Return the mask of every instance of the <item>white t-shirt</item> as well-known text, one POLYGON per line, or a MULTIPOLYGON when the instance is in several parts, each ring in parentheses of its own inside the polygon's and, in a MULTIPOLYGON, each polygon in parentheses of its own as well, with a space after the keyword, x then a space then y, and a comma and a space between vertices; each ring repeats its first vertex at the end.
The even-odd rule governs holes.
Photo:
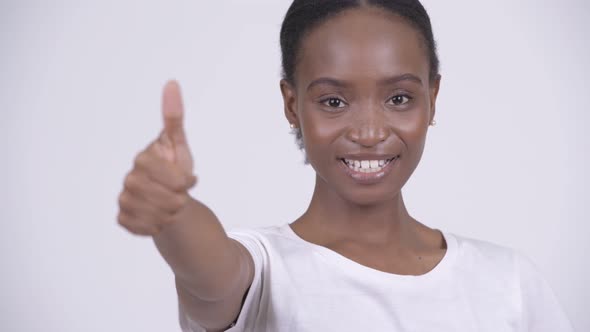
MULTIPOLYGON (((527 257, 517 251, 491 243, 443 232, 447 245, 445 256, 435 268, 425 274, 417 276, 391 274, 370 268, 355 262, 329 249, 303 240, 285 223, 285 225, 228 231, 228 235, 243 244, 253 257, 255 269, 254 279, 236 323, 229 331, 284 332, 325 331, 389 331, 436 332, 459 331, 500 332, 504 331, 563 332, 574 331, 550 286, 527 257)), ((200 332, 205 331, 185 313, 179 302, 179 317, 183 332, 200 332)))

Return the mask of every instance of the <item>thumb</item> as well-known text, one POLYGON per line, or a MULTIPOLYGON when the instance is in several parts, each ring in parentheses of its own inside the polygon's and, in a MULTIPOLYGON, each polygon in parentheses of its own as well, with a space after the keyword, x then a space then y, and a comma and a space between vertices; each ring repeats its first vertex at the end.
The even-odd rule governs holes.
POLYGON ((186 146, 186 138, 183 126, 184 109, 181 96, 180 87, 177 81, 171 80, 164 86, 162 101, 162 109, 164 124, 164 132, 175 146, 186 146))

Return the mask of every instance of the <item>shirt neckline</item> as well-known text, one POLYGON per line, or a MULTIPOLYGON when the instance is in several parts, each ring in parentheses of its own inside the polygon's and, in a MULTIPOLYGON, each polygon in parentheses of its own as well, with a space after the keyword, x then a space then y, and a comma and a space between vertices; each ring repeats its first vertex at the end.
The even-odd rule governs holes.
POLYGON ((295 233, 288 223, 281 226, 280 229, 283 234, 301 244, 308 247, 325 258, 331 263, 345 270, 368 279, 376 281, 390 281, 395 280, 396 282, 407 283, 423 282, 436 279, 448 273, 454 263, 457 253, 457 240, 454 234, 440 230, 445 240, 447 248, 443 257, 437 265, 429 271, 420 275, 404 275, 391 273, 378 270, 358 263, 328 248, 309 242, 305 240, 295 233))

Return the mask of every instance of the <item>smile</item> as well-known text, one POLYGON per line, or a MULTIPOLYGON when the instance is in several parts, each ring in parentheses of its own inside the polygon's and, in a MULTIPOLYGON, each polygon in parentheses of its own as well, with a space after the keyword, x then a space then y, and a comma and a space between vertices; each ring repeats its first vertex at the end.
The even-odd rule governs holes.
POLYGON ((348 168, 355 172, 368 173, 377 173, 381 171, 398 157, 393 158, 384 160, 359 160, 341 159, 343 163, 345 163, 348 168))
POLYGON ((370 185, 380 183, 386 175, 392 171, 400 158, 400 154, 390 159, 371 159, 361 160, 344 158, 340 159, 340 164, 344 172, 358 184, 365 185, 370 185))

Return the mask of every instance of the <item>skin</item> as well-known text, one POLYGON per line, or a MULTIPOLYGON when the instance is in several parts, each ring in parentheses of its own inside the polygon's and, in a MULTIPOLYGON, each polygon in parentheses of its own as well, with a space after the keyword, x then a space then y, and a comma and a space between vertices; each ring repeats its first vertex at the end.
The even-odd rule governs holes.
POLYGON ((432 270, 444 256, 446 245, 441 233, 422 224, 410 216, 405 206, 401 190, 416 168, 422 155, 429 125, 435 116, 435 105, 440 83, 440 75, 431 81, 429 77, 429 64, 420 34, 402 18, 376 8, 360 8, 346 11, 329 20, 309 33, 302 43, 293 85, 283 80, 281 86, 287 120, 302 130, 308 160, 316 172, 315 190, 309 207, 305 214, 291 224, 292 229, 304 240, 333 250, 363 265, 389 273, 419 275, 432 270), (351 155, 368 154, 400 156, 391 172, 374 184, 359 184, 343 171, 341 157, 351 155))
MULTIPOLYGON (((429 271, 443 258, 446 248, 442 234, 421 224, 409 215, 404 205, 401 189, 416 168, 422 155, 429 123, 433 119, 440 78, 429 80, 429 63, 419 35, 408 23, 396 16, 373 8, 360 8, 341 13, 314 29, 304 38, 293 85, 283 80, 280 85, 288 121, 302 129, 308 159, 317 173, 315 189, 309 209, 290 226, 303 240, 326 247, 363 265, 389 273, 419 275, 429 271), (343 171, 341 156, 360 153, 399 156, 391 171, 377 182, 369 185, 357 183, 343 171), (330 83, 312 84, 320 78, 330 78, 330 83)), ((183 127, 184 112, 178 84, 173 80, 164 87, 162 108, 163 128, 159 136, 136 156, 132 169, 126 177, 119 199, 118 223, 133 234, 151 236, 161 254, 174 272, 178 297, 189 317, 210 331, 223 331, 237 318, 254 276, 254 263, 248 251, 239 242, 229 238, 219 220, 207 206, 189 195, 188 190, 195 185, 197 179, 193 174, 193 160, 183 127)))

